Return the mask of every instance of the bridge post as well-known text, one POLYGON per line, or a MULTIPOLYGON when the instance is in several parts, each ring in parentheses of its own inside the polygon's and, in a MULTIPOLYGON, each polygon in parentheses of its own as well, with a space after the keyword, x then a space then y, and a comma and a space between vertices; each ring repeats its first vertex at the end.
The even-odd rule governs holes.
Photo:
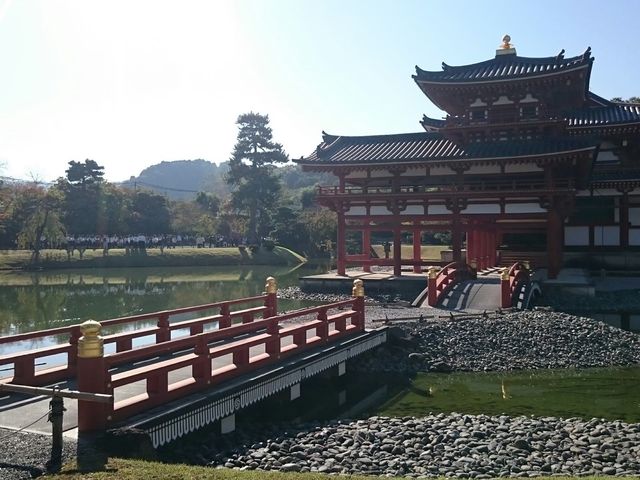
POLYGON ((157 326, 159 330, 156 334, 156 343, 160 343, 165 342, 171 340, 171 333, 169 319, 169 313, 163 313, 158 316, 157 326))
POLYGON ((226 328, 230 327, 231 325, 230 309, 229 305, 226 303, 220 307, 220 314, 222 318, 220 319, 219 324, 219 329, 226 328))
POLYGON ((512 302, 510 289, 509 270, 508 268, 504 268, 501 273, 501 308, 509 308, 512 306, 512 302))
POLYGON ((356 316, 356 326, 358 331, 364 331, 365 327, 365 317, 364 294, 364 285, 362 279, 357 279, 353 281, 352 295, 354 298, 353 306, 353 310, 357 312, 356 316))
POLYGON ((274 359, 279 359, 280 355, 281 342, 279 332, 279 324, 277 318, 274 318, 269 321, 267 328, 267 333, 272 336, 267 342, 265 348, 266 353, 270 355, 270 357, 274 359))
POLYGON ((436 280, 438 273, 438 267, 429 267, 428 272, 428 305, 432 307, 436 306, 437 298, 436 284, 436 280))
POLYGON ((266 278, 265 290, 267 297, 265 300, 265 307, 267 307, 267 311, 265 313, 264 318, 273 317, 277 315, 277 280, 273 277, 270 276, 266 278))
MULTIPOLYGON (((107 394, 109 389, 107 383, 108 374, 105 363, 102 337, 100 336, 101 324, 93 320, 88 320, 79 327, 83 336, 78 340, 77 372, 78 391, 85 392, 107 394)), ((82 433, 96 431, 105 429, 108 421, 109 407, 105 404, 78 399, 78 431, 82 433)))
POLYGON ((329 330, 327 320, 327 308, 323 308, 318 311, 317 319, 323 323, 317 327, 317 335, 321 338, 323 342, 327 341, 329 336, 328 334, 329 330))

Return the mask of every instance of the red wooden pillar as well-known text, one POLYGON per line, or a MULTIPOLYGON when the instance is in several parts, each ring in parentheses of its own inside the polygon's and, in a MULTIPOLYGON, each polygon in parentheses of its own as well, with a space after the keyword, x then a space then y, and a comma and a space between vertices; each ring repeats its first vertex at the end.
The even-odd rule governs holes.
POLYGON ((496 231, 489 231, 488 254, 488 267, 495 267, 497 262, 496 255, 496 231))
POLYGON ((478 270, 483 270, 486 268, 485 261, 485 231, 481 230, 477 232, 477 249, 478 247, 477 258, 478 270))
POLYGON ((394 235, 393 244, 394 275, 395 276, 401 276, 402 272, 402 268, 401 245, 401 232, 399 222, 399 218, 396 221, 396 226, 394 226, 393 235, 394 235))
POLYGON ((413 233, 413 261, 414 259, 413 272, 416 273, 421 273, 422 269, 420 264, 421 260, 421 232, 418 228, 414 228, 413 233))
MULTIPOLYGON (((82 392, 108 394, 108 373, 104 357, 103 340, 100 335, 101 324, 93 320, 88 320, 81 325, 80 329, 83 335, 78 342, 77 375, 78 390, 82 392)), ((102 403, 78 400, 78 429, 80 433, 100 431, 106 428, 108 421, 108 417, 113 407, 102 403)))
POLYGON ((629 212, 628 195, 625 191, 620 199, 619 211, 620 233, 620 247, 627 247, 629 239, 629 212))
POLYGON ((467 233, 467 264, 471 265, 474 261, 477 269, 477 258, 475 242, 475 238, 476 230, 468 230, 467 233))
POLYGON ((457 262, 461 262, 461 254, 462 234, 459 217, 459 216, 456 212, 454 215, 452 227, 452 239, 453 261, 457 262))
POLYGON ((427 289, 428 301, 428 305, 432 307, 436 306, 437 300, 437 292, 436 287, 438 271, 438 268, 434 267, 430 267, 428 270, 428 284, 427 289))
POLYGON ((365 257, 366 260, 363 264, 363 272, 371 272, 371 266, 369 261, 370 257, 371 245, 371 234, 370 230, 367 225, 362 232, 362 253, 365 257))
POLYGON ((548 278, 553 279, 557 278, 559 272, 562 264, 562 245, 563 241, 562 230, 562 219, 559 213, 552 207, 550 206, 547 217, 547 230, 548 278))
POLYGON ((344 214, 339 211, 337 217, 338 224, 337 225, 337 240, 336 244, 337 252, 337 271, 338 275, 345 276, 346 268, 346 246, 345 223, 345 218, 344 214))

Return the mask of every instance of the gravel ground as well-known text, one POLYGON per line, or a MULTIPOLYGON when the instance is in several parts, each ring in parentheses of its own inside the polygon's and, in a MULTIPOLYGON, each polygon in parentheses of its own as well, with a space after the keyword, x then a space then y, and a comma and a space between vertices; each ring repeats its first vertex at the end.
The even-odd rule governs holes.
POLYGON ((629 424, 618 421, 545 418, 452 414, 432 415, 422 418, 396 418, 374 417, 364 420, 334 422, 330 424, 293 427, 283 434, 274 429, 271 438, 244 432, 228 438, 216 436, 201 440, 196 450, 183 452, 188 462, 229 468, 331 473, 392 475, 419 478, 446 476, 460 478, 527 477, 558 474, 567 475, 640 475, 640 424, 629 424))
MULTIPOLYGON (((18 480, 35 478, 46 473, 46 465, 50 458, 51 450, 51 436, 35 433, 17 432, 0 428, 0 445, 2 446, 0 456, 0 480, 18 480)), ((63 463, 75 457, 76 451, 76 442, 64 438, 63 455, 63 463)))

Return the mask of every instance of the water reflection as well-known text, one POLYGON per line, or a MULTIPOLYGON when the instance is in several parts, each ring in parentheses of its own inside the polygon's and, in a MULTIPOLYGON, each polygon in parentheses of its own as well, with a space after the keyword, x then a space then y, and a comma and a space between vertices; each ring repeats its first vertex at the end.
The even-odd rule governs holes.
MULTIPOLYGON (((324 266, 312 267, 306 266, 296 269, 285 267, 250 267, 146 268, 62 271, 30 273, 22 272, 3 272, 0 276, 0 336, 73 324, 91 318, 99 320, 257 295, 263 291, 265 278, 270 275, 276 276, 281 287, 295 285, 299 276, 323 271, 324 266)), ((282 301, 281 306, 286 309, 298 308, 302 303, 282 301)))

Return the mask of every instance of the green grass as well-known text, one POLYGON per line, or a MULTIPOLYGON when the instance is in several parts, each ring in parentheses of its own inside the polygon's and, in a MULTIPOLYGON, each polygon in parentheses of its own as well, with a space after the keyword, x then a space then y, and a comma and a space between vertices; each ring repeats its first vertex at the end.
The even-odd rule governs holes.
MULTIPOLYGON (((441 261, 440 251, 450 249, 450 246, 440 245, 423 245, 421 248, 421 258, 424 260, 432 260, 441 261)), ((409 259, 413 258, 413 245, 401 245, 401 254, 403 259, 409 259)), ((378 256, 380 258, 385 258, 384 247, 383 245, 372 245, 372 248, 378 256)), ((393 258, 393 249, 392 247, 389 258, 393 258)))
MULTIPOLYGON (((262 249, 254 253, 247 249, 243 252, 236 247, 220 248, 195 248, 191 247, 166 249, 161 253, 159 249, 150 249, 144 254, 127 255, 124 249, 110 249, 107 256, 103 256, 102 249, 89 249, 85 251, 82 260, 76 250, 70 259, 64 250, 43 250, 36 268, 51 269, 76 268, 148 267, 187 266, 265 265, 295 265, 305 261, 304 257, 284 247, 277 246, 271 251, 262 249)), ((30 264, 31 252, 27 250, 1 250, 0 255, 0 270, 33 268, 30 264)))
MULTIPOLYGON (((335 479, 367 480, 398 479, 407 477, 388 477, 353 475, 329 475, 317 473, 289 473, 258 471, 243 471, 227 469, 215 469, 207 467, 203 467, 119 459, 114 458, 109 460, 104 470, 91 473, 77 472, 75 465, 67 465, 61 473, 44 477, 59 480, 138 480, 142 479, 149 480, 285 480, 322 480, 335 479)), ((608 478, 621 478, 636 479, 640 478, 635 476, 625 477, 590 476, 584 477, 554 477, 554 479, 563 479, 600 480, 608 478)))

